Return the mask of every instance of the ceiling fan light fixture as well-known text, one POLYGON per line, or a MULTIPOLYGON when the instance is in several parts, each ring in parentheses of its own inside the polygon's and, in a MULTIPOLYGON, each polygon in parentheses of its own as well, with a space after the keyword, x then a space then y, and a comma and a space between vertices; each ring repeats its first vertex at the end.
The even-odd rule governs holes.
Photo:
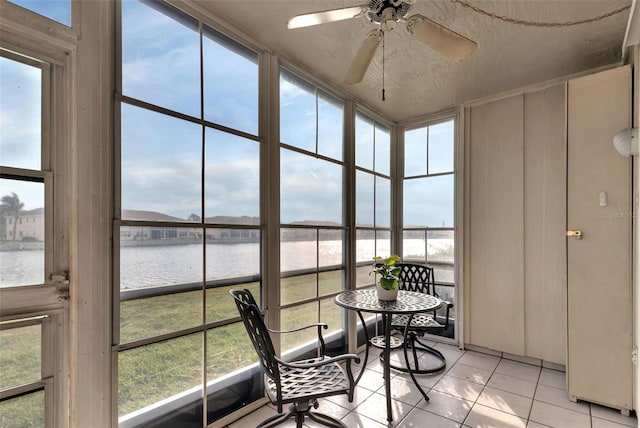
POLYGON ((384 31, 391 31, 396 28, 397 20, 396 8, 390 7, 382 11, 380 21, 381 29, 384 31))
POLYGON ((454 60, 461 61, 470 56, 477 46, 475 42, 421 15, 416 14, 410 17, 407 21, 407 29, 415 38, 450 59, 454 60))

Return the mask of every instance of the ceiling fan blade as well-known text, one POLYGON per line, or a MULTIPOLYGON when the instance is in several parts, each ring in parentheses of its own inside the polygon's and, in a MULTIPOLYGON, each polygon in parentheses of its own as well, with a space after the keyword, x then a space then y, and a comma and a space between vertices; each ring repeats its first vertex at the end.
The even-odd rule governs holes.
POLYGON ((321 24, 353 18, 368 11, 368 5, 362 5, 351 7, 324 11, 300 15, 294 17, 288 20, 287 25, 288 29, 293 29, 321 24))
POLYGON ((450 59, 460 61, 466 59, 476 49, 477 44, 473 41, 421 15, 414 15, 407 19, 407 29, 416 39, 432 48, 450 59))
POLYGON ((375 53, 376 50, 382 39, 382 31, 379 29, 375 29, 370 31, 360 47, 352 63, 343 80, 344 84, 352 84, 359 83, 363 78, 375 53))

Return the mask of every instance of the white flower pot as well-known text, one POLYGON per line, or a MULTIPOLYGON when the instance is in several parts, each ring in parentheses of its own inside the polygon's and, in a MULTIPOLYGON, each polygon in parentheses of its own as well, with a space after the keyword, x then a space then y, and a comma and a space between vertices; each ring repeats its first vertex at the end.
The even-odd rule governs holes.
POLYGON ((387 290, 381 287, 379 282, 376 283, 376 288, 378 299, 382 301, 393 301, 397 300, 398 291, 398 287, 392 290, 387 290))

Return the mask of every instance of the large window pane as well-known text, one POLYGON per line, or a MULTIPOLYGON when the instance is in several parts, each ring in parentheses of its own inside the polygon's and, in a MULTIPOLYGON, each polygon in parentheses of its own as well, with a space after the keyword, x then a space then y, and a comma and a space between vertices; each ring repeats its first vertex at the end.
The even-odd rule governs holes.
POLYGON ((452 172, 454 168, 454 122, 453 120, 439 124, 429 126, 429 150, 428 154, 429 164, 429 173, 433 174, 445 172, 452 172))
POLYGON ((391 162, 390 157, 391 153, 390 144, 391 146, 390 132, 389 128, 387 128, 377 123, 376 122, 375 137, 375 171, 382 174, 390 175, 390 166, 391 162))
POLYGON ((11 0, 11 2, 36 13, 43 16, 58 22, 69 27, 71 26, 71 0, 11 0))
POLYGON ((319 248, 318 267, 341 267, 344 262, 343 254, 344 246, 344 232, 338 229, 332 230, 323 229, 318 231, 319 239, 319 248))
POLYGON ((0 115, 2 119, 0 129, 0 162, 2 166, 39 170, 41 166, 41 120, 42 104, 41 93, 41 69, 0 56, 0 115))
POLYGON ((356 262, 370 262, 376 256, 375 239, 375 230, 360 229, 356 231, 356 262))
POLYGON ((281 69, 280 76, 280 141, 286 144, 298 147, 311 152, 316 152, 316 102, 315 87, 283 69, 281 69))
POLYGON ((317 233, 316 229, 293 228, 282 228, 280 238, 281 242, 280 247, 281 255, 280 259, 281 263, 281 271, 284 273, 292 271, 314 269, 317 265, 317 233))
POLYGON ((433 262, 454 264, 455 236, 454 230, 405 230, 403 233, 403 248, 404 252, 403 257, 405 260, 409 260, 421 263, 429 263, 433 262))
POLYGON ((426 230, 405 230, 403 233, 403 253, 402 257, 404 261, 410 262, 425 263, 426 261, 426 230))
POLYGON ((183 120, 128 105, 122 103, 121 179, 122 219, 139 220, 183 221, 189 219, 191 215, 201 216, 202 127, 183 120))
POLYGON ((372 174, 358 170, 356 170, 356 225, 372 227, 374 226, 374 212, 375 190, 374 184, 375 180, 375 176, 372 174))
POLYGON ((405 180, 403 192, 404 222, 404 227, 453 227, 454 215, 454 175, 447 175, 405 180))
MULTIPOLYGON (((38 381, 41 379, 41 358, 42 352, 41 325, 33 325, 31 326, 21 327, 4 330, 0 330, 0 390, 6 389, 38 381)), ((0 427, 2 424, 2 419, 0 419, 0 427)))
POLYGON ((404 143, 405 147, 404 152, 404 175, 407 177, 427 174, 427 152, 428 128, 424 127, 404 132, 404 143))
POLYGON ((384 258, 388 257, 392 254, 391 251, 391 232, 387 230, 377 230, 376 233, 376 256, 380 256, 384 258))
POLYGON ((41 390, 36 392, 6 400, 0 402, 0 425, 4 428, 45 427, 45 391, 41 390))
POLYGON ((376 176, 375 183, 376 183, 375 222, 377 227, 391 227, 391 181, 392 180, 376 176))
POLYGON ((203 278, 202 271, 203 252, 201 230, 196 228, 146 227, 127 226, 121 228, 120 237, 120 284, 121 290, 148 287, 152 287, 201 282, 203 278))
POLYGON ((344 287, 344 254, 344 232, 340 230, 326 230, 283 228, 281 232, 281 270, 283 274, 281 281, 281 304, 286 304, 307 299, 312 299, 320 296, 340 292, 344 287), (298 274, 292 276, 293 271, 298 274))
MULTIPOLYGON (((118 393, 119 413, 121 417, 137 410, 151 410, 147 407, 162 400, 169 399, 164 404, 165 410, 169 410, 169 403, 180 398, 182 402, 186 401, 184 395, 190 392, 194 401, 202 398, 203 345, 202 332, 121 352, 118 355, 118 393)), ((202 417, 200 412, 199 420, 196 413, 195 420, 201 423, 202 417)))
POLYGON ((344 254, 344 249, 345 245, 344 238, 344 231, 340 230, 319 230, 319 247, 318 268, 334 268, 334 270, 320 272, 318 276, 318 296, 340 292, 344 288, 344 272, 343 267, 345 263, 344 254))
POLYGON ((318 98, 318 153, 337 160, 343 160, 343 117, 344 103, 336 98, 324 93, 320 92, 318 98))
POLYGON ((260 184, 260 146, 258 142, 213 129, 207 127, 205 137, 206 156, 205 161, 205 221, 209 223, 259 224, 260 184))
MULTIPOLYGON (((282 330, 292 330, 315 323, 320 322, 319 307, 319 302, 315 301, 306 304, 284 309, 281 310, 281 322, 282 330)), ((291 352, 295 355, 300 353, 303 350, 309 350, 316 346, 317 342, 317 328, 309 328, 301 331, 281 335, 281 348, 284 353, 291 352)))
POLYGON ((281 149, 281 223, 303 222, 319 224, 328 222, 339 225, 343 224, 342 192, 343 186, 343 166, 288 150, 281 149))
POLYGON ((288 145, 295 146, 301 149, 326 156, 339 161, 343 159, 343 118, 344 102, 318 89, 304 80, 281 68, 280 77, 280 141, 288 145))
POLYGON ((205 26, 204 28, 203 51, 204 119, 206 120, 255 135, 258 134, 258 55, 226 37, 205 26))
POLYGON ((443 262, 454 263, 454 249, 455 251, 454 242, 454 230, 431 230, 427 232, 427 262, 443 262))
POLYGON ((207 262, 207 281, 212 281, 232 278, 256 276, 260 274, 260 231, 256 229, 221 229, 207 228, 206 258, 207 262))
POLYGON ((281 294, 281 305, 316 297, 317 293, 318 235, 316 229, 284 228, 281 231, 281 270, 283 277, 280 284, 281 294), (296 276, 291 276, 291 272, 298 272, 296 276))
POLYGON ((162 2, 142 2, 131 0, 124 0, 122 4, 122 89, 124 95, 145 101, 156 105, 196 117, 200 117, 200 40, 197 21, 162 2))
POLYGON ((198 325, 203 322, 202 307, 202 291, 203 277, 202 270, 203 250, 202 239, 199 229, 175 228, 124 227, 121 229, 120 264, 120 277, 121 297, 120 310, 121 342, 128 342, 198 325))
POLYGON ((238 316, 238 310, 229 292, 232 289, 248 289, 252 294, 260 306, 260 282, 243 282, 225 286, 219 286, 211 288, 207 288, 206 293, 207 304, 206 319, 207 323, 224 320, 238 316))
POLYGON ((359 112, 356 113, 355 130, 355 140, 356 166, 370 170, 374 170, 374 121, 359 112))
MULTIPOLYGON (((208 353, 207 374, 209 381, 223 376, 254 363, 258 362, 258 357, 242 322, 239 322, 207 331, 207 341, 208 353)), ((227 292, 225 299, 230 301, 231 305, 236 306, 231 296, 227 292)), ((259 297, 254 293, 255 298, 259 297)), ((236 317, 238 312, 236 308, 236 317)))
POLYGON ((327 330, 322 329, 322 333, 326 341, 331 340, 336 334, 340 334, 343 330, 343 325, 342 308, 336 305, 333 298, 329 298, 320 300, 320 322, 326 323, 328 326, 327 330))
MULTIPOLYGON (((242 322, 210 330, 206 332, 207 352, 207 382, 208 409, 207 422, 212 423, 217 419, 230 413, 235 409, 229 407, 229 403, 233 403, 237 406, 243 406, 264 396, 264 390, 262 377, 256 367, 251 370, 246 370, 247 366, 257 363, 258 357, 242 322)), ((227 292, 227 297, 235 308, 231 297, 227 292)), ((236 309, 236 317, 238 313, 236 309)))
POLYGON ((45 283, 45 265, 44 254, 45 234, 44 183, 0 178, 0 287, 19 286, 41 284, 45 283))
POLYGON ((255 282, 260 273, 260 231, 251 229, 207 229, 206 262, 207 296, 207 322, 217 321, 237 316, 237 310, 228 292, 229 288, 249 288, 259 304, 260 293, 259 282, 255 282))
POLYGON ((280 300, 282 305, 284 305, 310 299, 317 297, 317 287, 318 277, 317 272, 313 271, 312 273, 300 274, 292 276, 286 275, 281 278, 280 283, 280 300))

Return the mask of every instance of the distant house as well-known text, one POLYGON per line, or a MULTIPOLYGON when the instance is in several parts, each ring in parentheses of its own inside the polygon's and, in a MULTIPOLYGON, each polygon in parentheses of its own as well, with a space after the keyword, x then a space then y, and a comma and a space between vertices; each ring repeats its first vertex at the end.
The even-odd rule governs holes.
MULTIPOLYGON (((120 240, 122 245, 151 244, 188 243, 193 240, 201 240, 203 235, 201 227, 167 227, 160 225, 156 226, 132 226, 120 228, 120 240)), ((230 225, 239 224, 243 225, 252 224, 258 225, 260 220, 256 217, 241 216, 237 217, 229 216, 206 217, 205 223, 213 227, 206 227, 206 237, 207 241, 244 242, 255 242, 260 238, 259 230, 240 228, 222 228, 218 225, 230 225)), ((123 210, 122 217, 128 220, 133 220, 153 222, 184 222, 185 220, 159 212, 139 210, 123 210)), ((193 214, 187 218, 187 222, 195 222, 200 223, 200 218, 193 214)))
POLYGON ((2 221, 4 225, 4 233, 0 238, 4 240, 16 240, 21 241, 25 240, 38 241, 44 241, 45 238, 44 233, 45 228, 44 225, 45 221, 44 216, 44 208, 36 208, 36 209, 25 211, 21 211, 18 216, 8 213, 4 214, 2 221))

